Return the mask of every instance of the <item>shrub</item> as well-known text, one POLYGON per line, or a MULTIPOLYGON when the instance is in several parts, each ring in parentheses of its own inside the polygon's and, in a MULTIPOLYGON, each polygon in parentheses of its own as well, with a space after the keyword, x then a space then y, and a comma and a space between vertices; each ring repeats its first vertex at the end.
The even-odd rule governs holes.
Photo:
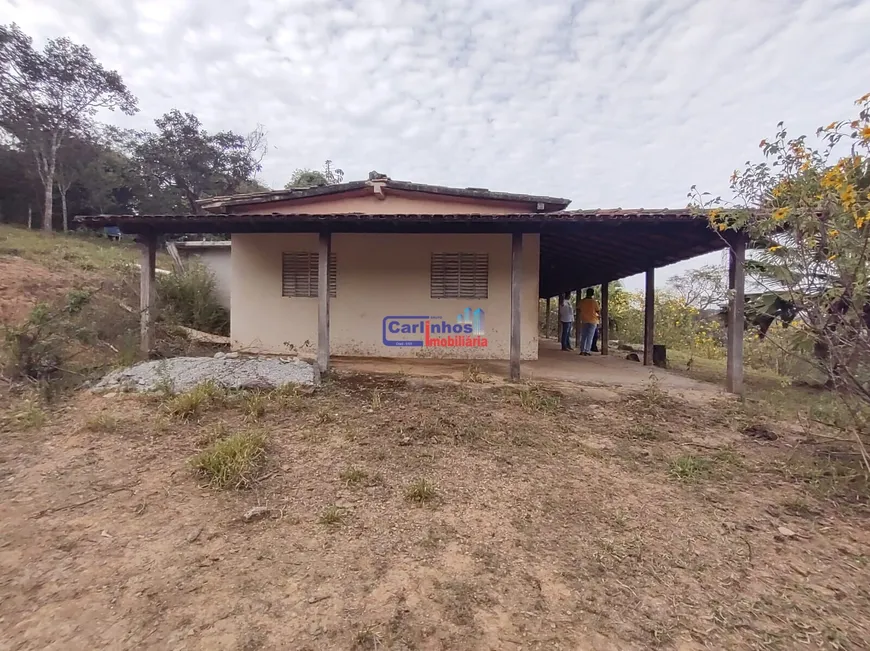
POLYGON ((219 302, 216 295, 214 278, 203 265, 193 263, 182 273, 163 274, 157 277, 157 297, 161 316, 170 322, 203 331, 223 335, 229 335, 229 313, 219 302))
POLYGON ((232 488, 239 489, 248 487, 253 481, 253 472, 261 463, 265 457, 265 435, 257 430, 237 433, 217 440, 191 459, 191 465, 200 475, 207 479, 211 486, 220 489, 232 488))

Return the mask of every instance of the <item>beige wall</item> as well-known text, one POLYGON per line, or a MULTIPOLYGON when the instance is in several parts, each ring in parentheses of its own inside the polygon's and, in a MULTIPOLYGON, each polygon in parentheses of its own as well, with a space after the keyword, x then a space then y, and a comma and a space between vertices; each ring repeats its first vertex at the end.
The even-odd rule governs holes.
POLYGON ((325 197, 239 206, 233 206, 231 211, 238 214, 255 213, 276 213, 285 214, 302 213, 315 214, 338 213, 395 214, 470 214, 479 213, 502 214, 529 212, 534 206, 517 202, 496 202, 417 194, 402 195, 386 190, 385 199, 378 199, 369 188, 363 196, 330 195, 325 197))
MULTIPOLYGON (((330 342, 333 355, 400 357, 426 356, 458 358, 504 359, 509 358, 510 310, 510 234, 355 234, 337 233, 331 237, 337 265, 337 296, 330 301, 331 325, 330 342), (382 341, 383 318, 392 315, 415 315, 438 316, 452 323, 465 307, 484 308, 486 336, 489 344, 487 348, 430 348, 385 346, 382 341), (430 254, 434 252, 485 252, 489 254, 489 299, 476 301, 430 298, 430 254)), ((318 301, 314 298, 285 298, 281 296, 281 263, 283 251, 317 251, 317 234, 234 234, 232 238, 231 333, 234 349, 273 353, 299 352, 307 355, 316 351, 318 301)), ((524 235, 523 257, 521 358, 537 359, 537 323, 539 260, 539 235, 524 235)))

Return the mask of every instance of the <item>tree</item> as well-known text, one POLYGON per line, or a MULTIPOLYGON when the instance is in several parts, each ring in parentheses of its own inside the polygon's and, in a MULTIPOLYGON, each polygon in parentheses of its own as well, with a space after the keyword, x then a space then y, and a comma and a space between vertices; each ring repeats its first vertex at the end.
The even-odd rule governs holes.
POLYGON ((132 151, 144 178, 148 180, 153 192, 175 189, 192 213, 198 212, 198 201, 203 197, 234 193, 252 181, 261 168, 261 162, 266 150, 265 134, 261 126, 245 136, 228 131, 211 134, 204 129, 197 116, 174 109, 155 121, 157 133, 135 133, 132 151))
POLYGON ((746 265, 755 281, 792 304, 800 322, 789 329, 791 340, 787 352, 820 371, 854 417, 857 444, 868 473, 870 462, 864 442, 867 415, 870 410, 870 161, 870 92, 856 102, 860 110, 854 120, 835 121, 817 131, 819 146, 808 146, 806 137, 790 138, 781 122, 775 137, 760 144, 765 160, 734 173, 730 183, 736 198, 731 204, 717 200, 699 203, 709 210, 710 225, 722 233, 734 230, 746 233, 754 244, 763 248, 758 264, 746 265), (815 355, 804 354, 808 347, 815 355))
POLYGON ((44 192, 43 230, 52 230, 53 198, 58 151, 72 132, 85 132, 98 109, 119 109, 129 115, 136 111, 136 99, 128 90, 117 72, 106 70, 95 58, 86 46, 77 45, 67 38, 49 40, 41 53, 34 49, 32 41, 16 24, 0 26, 0 126, 13 135, 33 153, 44 192))
POLYGON ((689 270, 682 274, 673 276, 668 280, 668 284, 675 293, 682 298, 686 306, 691 306, 703 311, 721 306, 725 302, 727 295, 727 288, 723 271, 720 267, 713 265, 706 265, 696 269, 689 270))
POLYGON ((294 171, 289 182, 285 185, 285 189, 304 188, 339 184, 343 181, 344 171, 338 168, 333 168, 333 162, 330 160, 326 160, 322 171, 305 168, 299 168, 294 171))

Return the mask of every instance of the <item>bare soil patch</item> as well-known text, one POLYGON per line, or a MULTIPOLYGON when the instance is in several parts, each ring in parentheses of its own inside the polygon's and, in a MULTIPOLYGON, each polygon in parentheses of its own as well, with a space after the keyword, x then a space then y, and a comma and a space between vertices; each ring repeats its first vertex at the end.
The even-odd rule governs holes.
POLYGON ((52 409, 44 425, 8 416, 0 424, 0 606, 4 649, 646 649, 860 649, 870 637, 870 562, 866 491, 844 462, 809 445, 789 429, 766 423, 778 436, 768 441, 743 434, 753 423, 733 401, 685 402, 653 388, 608 401, 544 385, 491 385, 476 377, 464 382, 357 374, 334 377, 313 393, 230 394, 181 419, 155 397, 80 395, 52 409), (211 489, 187 461, 222 436, 244 431, 266 433, 265 457, 250 472, 247 490, 211 489))

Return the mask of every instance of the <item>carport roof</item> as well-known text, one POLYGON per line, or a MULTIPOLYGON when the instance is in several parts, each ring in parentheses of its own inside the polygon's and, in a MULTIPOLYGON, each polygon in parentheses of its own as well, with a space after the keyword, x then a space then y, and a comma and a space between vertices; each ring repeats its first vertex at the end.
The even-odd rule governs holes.
POLYGON ((465 233, 520 232, 541 233, 540 295, 544 297, 629 276, 652 267, 659 267, 727 247, 728 243, 722 234, 710 228, 706 213, 685 209, 634 209, 562 211, 545 213, 479 214, 372 214, 361 213, 289 214, 268 213, 254 214, 124 215, 78 216, 75 221, 87 227, 119 226, 124 233, 232 233, 317 232, 321 231, 367 233, 465 233))

